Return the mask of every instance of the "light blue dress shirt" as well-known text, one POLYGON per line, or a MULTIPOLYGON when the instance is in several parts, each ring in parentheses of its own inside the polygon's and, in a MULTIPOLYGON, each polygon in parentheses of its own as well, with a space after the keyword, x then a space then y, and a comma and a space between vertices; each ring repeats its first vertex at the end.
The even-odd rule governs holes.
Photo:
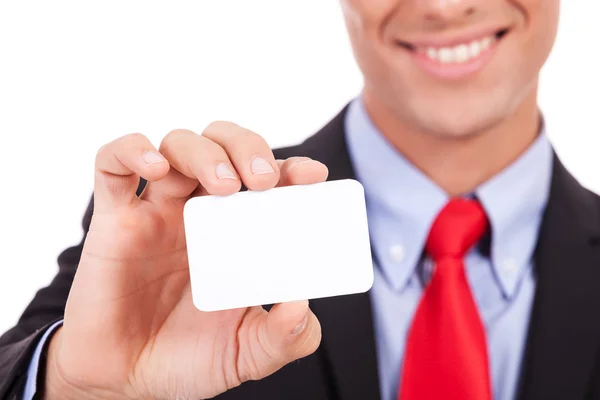
POLYGON ((23 395, 23 400, 32 400, 36 392, 36 384, 39 366, 39 362, 41 357, 41 353, 44 346, 49 337, 56 329, 62 325, 62 321, 59 321, 50 326, 50 327, 44 334, 40 340, 38 344, 32 357, 32 360, 28 368, 27 379, 23 395))
MULTIPOLYGON (((433 263, 422 256, 429 230, 437 215, 450 198, 445 192, 392 147, 371 121, 360 97, 352 102, 346 116, 346 135, 350 156, 358 178, 365 188, 370 235, 377 262, 374 283, 370 293, 372 299, 382 400, 396 400, 399 386, 407 335, 417 306, 423 291, 423 279, 428 279, 433 263)), ((471 193, 479 199, 487 213, 491 228, 491 255, 488 259, 475 249, 465 257, 467 276, 486 330, 494 400, 509 400, 515 397, 536 283, 532 269, 532 259, 544 210, 549 196, 553 159, 553 151, 543 131, 530 148, 507 168, 471 193)))
MULTIPOLYGON (((447 194, 392 147, 372 123, 359 97, 350 104, 346 117, 346 133, 350 156, 358 178, 365 188, 370 235, 377 260, 374 283, 370 293, 372 299, 382 400, 396 400, 399 384, 407 334, 415 311, 423 290, 422 279, 427 279, 432 267, 431 260, 421 259, 429 230, 436 216, 449 199, 447 194)), ((480 200, 490 220, 492 236, 490 260, 473 249, 466 257, 467 275, 486 329, 492 376, 494 400, 511 400, 515 397, 536 281, 532 272, 532 258, 544 209, 549 195, 553 156, 551 147, 543 131, 532 146, 509 167, 478 188, 473 194, 480 200)), ((29 400, 33 398, 41 350, 46 340, 46 334, 39 343, 29 368, 24 399, 29 400)), ((58 327, 58 322, 47 333, 58 327)))

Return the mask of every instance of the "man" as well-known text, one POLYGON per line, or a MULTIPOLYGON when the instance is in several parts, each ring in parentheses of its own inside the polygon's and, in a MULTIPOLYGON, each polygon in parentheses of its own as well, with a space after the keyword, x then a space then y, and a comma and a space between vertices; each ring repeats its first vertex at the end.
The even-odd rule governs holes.
POLYGON ((168 135, 157 152, 143 135, 129 135, 104 146, 97 155, 94 201, 84 219, 84 241, 59 256, 60 272, 50 286, 38 292, 16 327, 3 336, 0 343, 1 398, 37 397, 47 399, 196 399, 216 396, 220 399, 402 400, 427 399, 600 399, 600 257, 600 198, 579 186, 552 152, 537 105, 538 76, 555 40, 560 0, 341 0, 355 56, 364 74, 364 91, 327 126, 300 145, 272 152, 258 135, 230 123, 213 123, 200 135, 180 129, 168 135), (193 195, 235 193, 244 185, 251 190, 266 190, 279 185, 308 184, 325 180, 356 177, 365 186, 376 282, 368 293, 305 302, 274 305, 268 312, 259 307, 204 314, 192 307, 182 215, 183 204, 193 195))

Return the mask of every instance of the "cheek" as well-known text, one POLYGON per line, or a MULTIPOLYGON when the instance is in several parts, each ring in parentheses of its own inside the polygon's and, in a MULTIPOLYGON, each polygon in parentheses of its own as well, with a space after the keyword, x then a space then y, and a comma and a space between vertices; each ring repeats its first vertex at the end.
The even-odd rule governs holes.
POLYGON ((547 59, 554 45, 558 29, 559 15, 559 0, 531 0, 526 2, 528 14, 528 25, 529 33, 527 36, 527 41, 524 47, 526 67, 540 70, 547 59))
POLYGON ((353 26, 365 29, 381 29, 387 19, 393 12, 400 0, 342 0, 341 3, 342 8, 347 24, 353 26))
POLYGON ((389 18, 393 14, 399 0, 341 0, 342 8, 351 43, 353 48, 356 60, 366 76, 373 75, 382 75, 386 63, 383 59, 387 50, 383 34, 386 24, 389 18))
POLYGON ((531 45, 536 45, 542 47, 544 51, 549 52, 555 40, 558 28, 560 8, 560 0, 522 0, 521 4, 527 17, 527 27, 530 31, 531 45))

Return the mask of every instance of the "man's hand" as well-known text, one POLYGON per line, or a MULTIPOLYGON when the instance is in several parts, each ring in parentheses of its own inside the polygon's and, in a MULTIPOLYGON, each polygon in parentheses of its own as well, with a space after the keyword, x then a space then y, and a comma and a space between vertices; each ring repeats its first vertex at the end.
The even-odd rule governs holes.
POLYGON ((321 342, 320 324, 305 301, 275 305, 268 313, 260 307, 208 313, 197 310, 192 303, 183 220, 184 203, 191 197, 205 194, 228 195, 240 190, 242 183, 250 190, 266 190, 278 186, 318 183, 325 180, 328 172, 324 164, 305 158, 276 160, 266 142, 258 135, 231 123, 219 122, 210 125, 201 136, 186 130, 174 130, 164 139, 158 153, 145 136, 137 134, 125 136, 101 148, 96 159, 94 213, 82 256, 66 306, 64 324, 51 341, 48 356, 45 398, 160 399, 196 399, 213 397, 246 381, 264 378, 290 362, 313 353, 321 342), (135 194, 141 176, 150 182, 139 199, 135 194))

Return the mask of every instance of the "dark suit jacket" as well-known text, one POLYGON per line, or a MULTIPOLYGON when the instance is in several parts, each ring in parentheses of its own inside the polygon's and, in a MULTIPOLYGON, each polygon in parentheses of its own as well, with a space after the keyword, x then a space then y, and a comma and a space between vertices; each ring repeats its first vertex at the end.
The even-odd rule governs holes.
MULTIPOLYGON (((581 187, 556 158, 553 174, 550 198, 544 217, 535 255, 537 286, 530 324, 519 389, 519 399, 561 400, 600 399, 600 197, 581 187)), ((379 399, 378 376, 370 298, 368 294, 313 300, 310 305, 322 324, 323 339, 320 347, 313 355, 285 367, 262 381, 249 382, 218 397, 224 400, 374 400, 379 399)), ((40 290, 27 308, 16 326, 0 338, 0 399, 12 399, 23 390, 28 364, 37 342, 50 323, 61 318, 82 250, 81 244, 64 251, 58 259, 59 272, 50 285, 40 290)), ((330 168, 329 180, 350 178, 354 176, 344 137, 344 110, 319 132, 300 145, 274 151, 278 159, 299 155, 319 160, 330 168)), ((93 202, 88 209, 83 220, 84 240, 93 212, 93 202)))

